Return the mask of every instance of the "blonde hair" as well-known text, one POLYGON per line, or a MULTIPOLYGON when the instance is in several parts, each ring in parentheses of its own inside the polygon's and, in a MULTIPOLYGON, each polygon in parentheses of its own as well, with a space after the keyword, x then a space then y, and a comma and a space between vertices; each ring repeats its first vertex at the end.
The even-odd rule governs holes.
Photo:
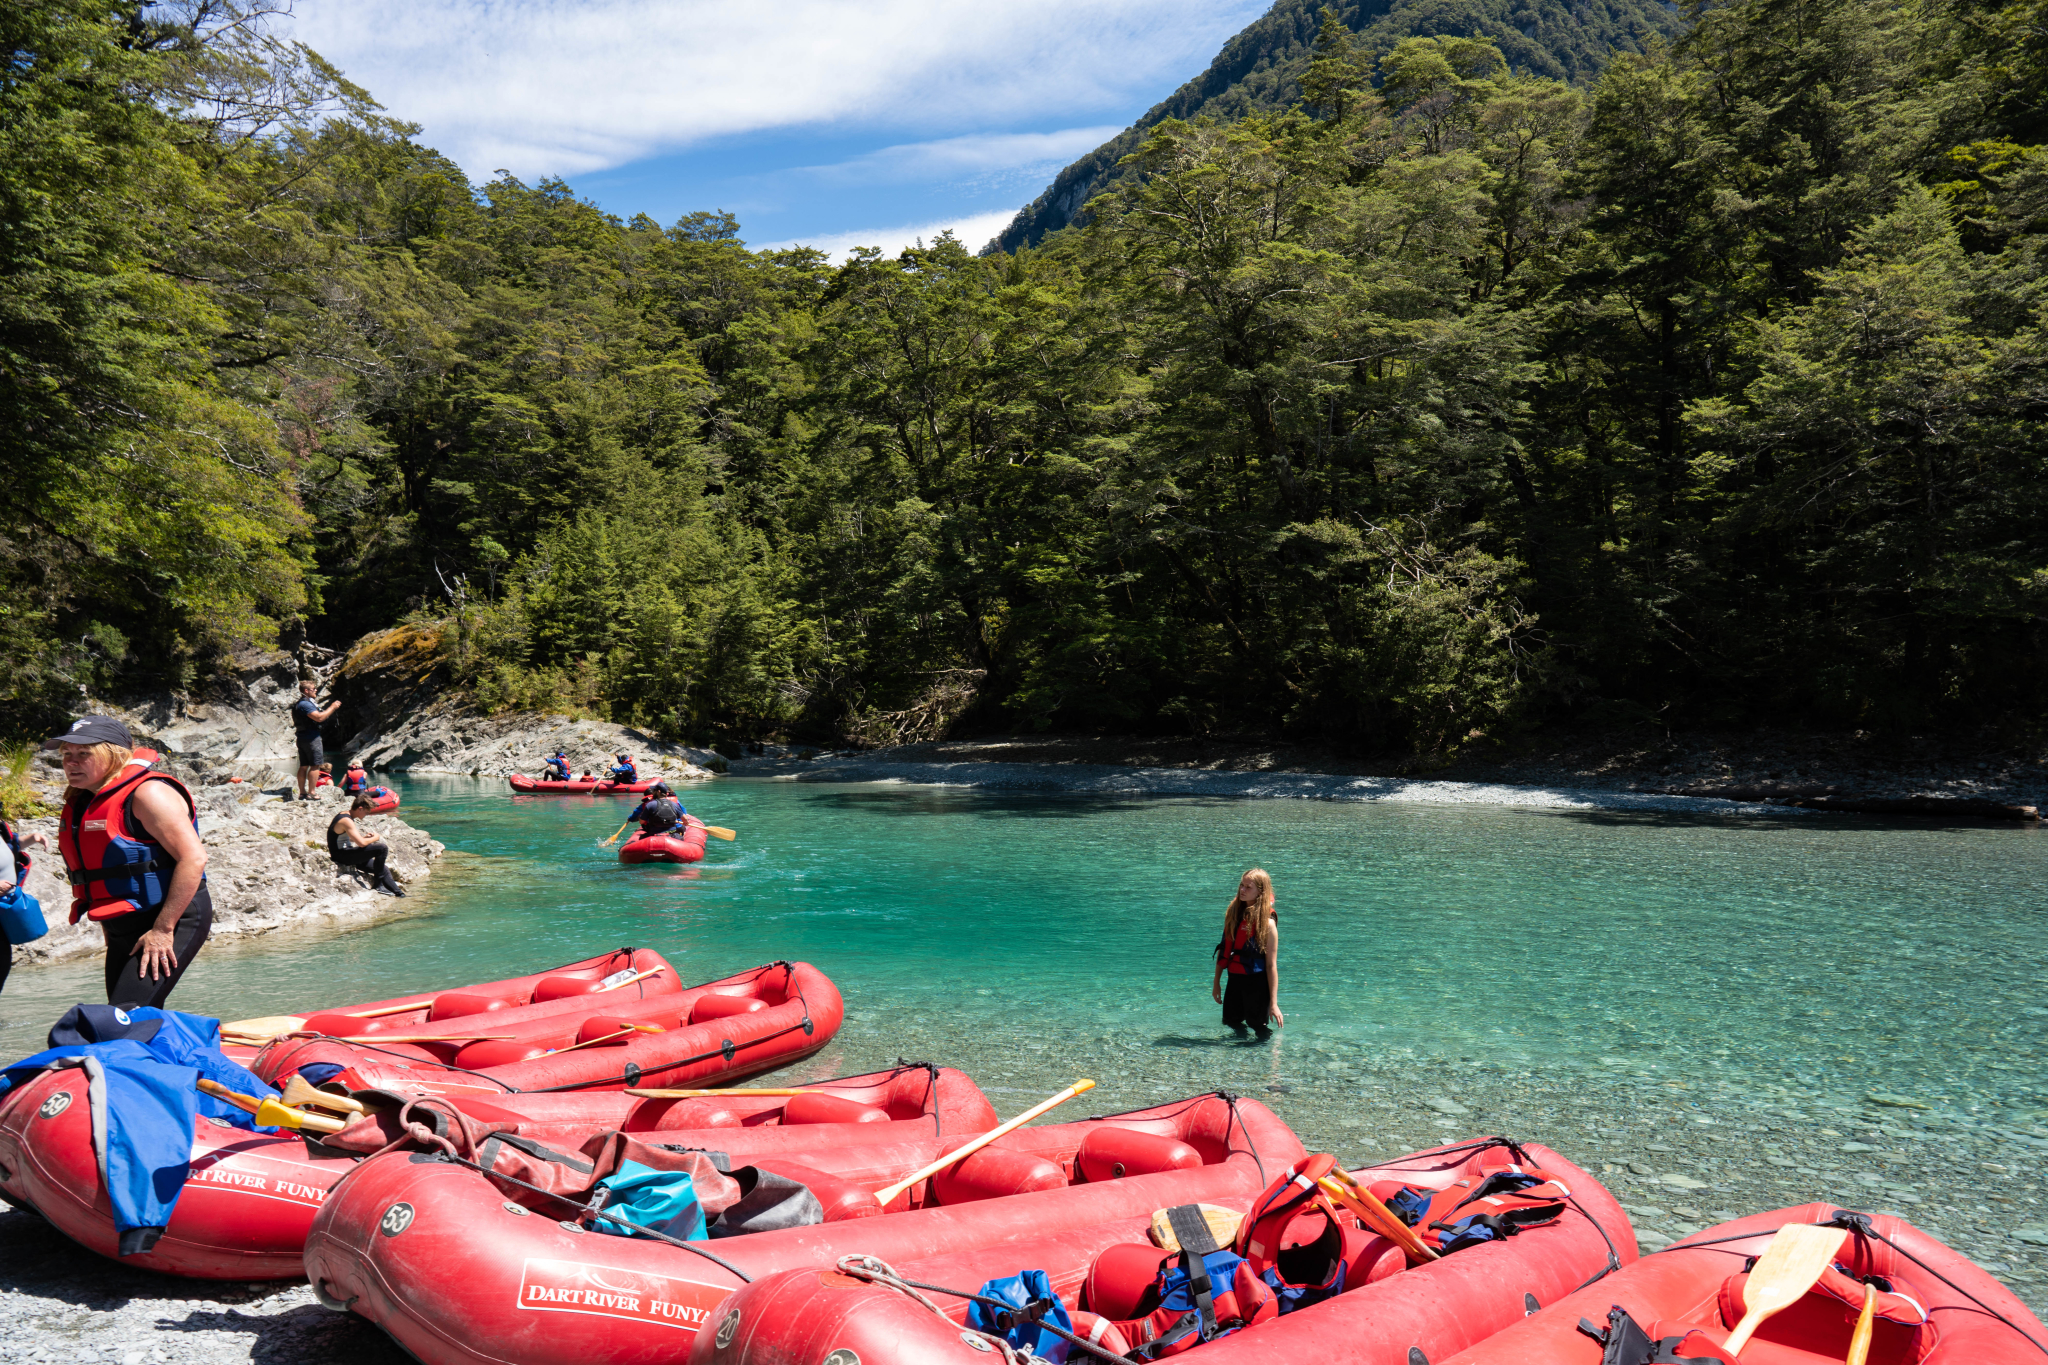
POLYGON ((1256 899, 1248 903, 1235 893, 1226 912, 1223 934, 1223 945, 1226 952, 1248 913, 1256 915, 1255 939, 1262 949, 1270 950, 1274 943, 1274 894, 1270 875, 1262 868, 1255 867, 1246 872, 1240 882, 1240 890, 1245 879, 1252 880, 1257 890, 1256 899))
MULTIPOLYGON (((101 785, 128 764, 133 756, 133 749, 103 741, 79 746, 87 751, 96 760, 104 762, 111 760, 112 766, 102 780, 101 785)), ((74 788, 74 790, 96 790, 98 789, 82 789, 74 788)))

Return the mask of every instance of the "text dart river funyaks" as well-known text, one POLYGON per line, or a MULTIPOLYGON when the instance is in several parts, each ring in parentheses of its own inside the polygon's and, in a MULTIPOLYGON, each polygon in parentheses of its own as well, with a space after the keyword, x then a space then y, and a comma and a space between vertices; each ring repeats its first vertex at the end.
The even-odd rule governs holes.
MULTIPOLYGON (((336 1182, 363 1157, 404 1136, 415 1121, 445 1135, 461 1125, 572 1151, 598 1133, 620 1129, 648 1141, 711 1149, 738 1139, 794 1162, 811 1150, 908 1139, 949 1140, 996 1126, 996 1114, 969 1078, 953 1070, 922 1063, 859 1076, 804 1082, 798 1095, 721 1094, 673 1099, 606 1091, 476 1096, 429 1096, 425 1092, 357 1091, 353 1097, 368 1113, 355 1117, 331 1098, 301 1106, 348 1121, 343 1132, 322 1138, 285 1131, 258 1134, 201 1117, 196 1124, 189 1175, 164 1232, 149 1253, 123 1259, 147 1269, 207 1279, 284 1279, 303 1275, 302 1249, 314 1216, 336 1182)), ((81 1071, 67 1068, 42 1075, 0 1100, 0 1188, 9 1200, 33 1208, 81 1246, 111 1257, 118 1246, 112 1206, 100 1179, 81 1071)), ((430 1140, 413 1149, 435 1150, 430 1140)))
MULTIPOLYGON (((801 1162, 819 1173, 827 1222, 709 1240, 696 1252, 661 1242, 592 1232, 577 1213, 597 1175, 586 1168, 611 1158, 602 1147, 548 1158, 497 1149, 491 1167, 555 1193, 543 1196, 455 1161, 385 1155, 364 1162, 323 1207, 306 1242, 307 1273, 325 1302, 368 1316, 427 1365, 602 1365, 681 1360, 714 1306, 745 1282, 793 1268, 831 1266, 841 1255, 870 1254, 901 1262, 1007 1243, 1072 1226, 1142 1226, 1160 1207, 1199 1202, 1243 1205, 1305 1153, 1290 1130, 1258 1102, 1209 1095, 1106 1118, 1018 1129, 944 1173, 888 1200, 888 1214, 841 1197, 847 1184, 871 1191, 895 1183, 959 1144, 928 1141, 807 1152, 801 1162)), ((631 1158, 658 1169, 684 1169, 701 1155, 642 1147, 631 1158)), ((718 1141, 734 1169, 751 1161, 748 1130, 718 1141)))
POLYGON ((502 991, 473 988, 414 1001, 414 1008, 359 1025, 364 1009, 319 1012, 304 1019, 302 1032, 270 1042, 246 1065, 273 1085, 312 1066, 349 1068, 351 1083, 371 1088, 391 1079, 413 1080, 455 1093, 727 1083, 802 1059, 828 1044, 843 1021, 843 1003, 834 984, 811 964, 776 962, 701 985, 637 994, 641 987, 674 974, 668 966, 638 968, 638 978, 602 995, 601 1003, 551 991, 596 990, 601 982, 618 977, 597 967, 551 973, 522 996, 523 985, 502 991))
POLYGON ((850 1263, 758 1278, 718 1305, 688 1358, 692 1365, 810 1365, 832 1357, 920 1365, 973 1361, 982 1354, 964 1334, 970 1305, 964 1298, 923 1290, 938 1308, 870 1278, 877 1271, 920 1284, 974 1292, 988 1282, 1040 1270, 1077 1330, 1118 1357, 1133 1348, 1223 1365, 1407 1365, 1442 1358, 1523 1320, 1535 1305, 1557 1302, 1587 1282, 1637 1258, 1633 1231, 1612 1196, 1592 1177, 1543 1146, 1484 1139, 1351 1172, 1349 1180, 1416 1221, 1356 1202, 1387 1230, 1375 1230, 1313 1182, 1333 1179, 1334 1158, 1314 1155, 1283 1169, 1256 1199, 1228 1205, 1241 1219, 1232 1236, 1217 1238, 1199 1217, 1195 1231, 1214 1240, 1202 1266, 1213 1277, 1207 1321, 1195 1303, 1161 1297, 1162 1276, 1186 1275, 1193 1263, 1148 1241, 1145 1217, 1045 1223, 1030 1237, 907 1261, 884 1256, 887 1268, 850 1263))

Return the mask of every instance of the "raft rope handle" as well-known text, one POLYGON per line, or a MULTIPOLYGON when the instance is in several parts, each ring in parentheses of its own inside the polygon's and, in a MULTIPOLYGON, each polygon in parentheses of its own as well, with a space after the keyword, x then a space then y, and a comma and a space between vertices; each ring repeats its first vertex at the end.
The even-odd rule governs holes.
MULTIPOLYGON (((1830 1218, 1813 1226, 1845 1228, 1856 1235, 1872 1238, 1888 1246, 1962 1296, 1984 1313, 2012 1330, 2047 1356, 2048 1347, 2017 1324, 1977 1298, 1875 1228, 1868 1214, 1839 1208, 1830 1218)), ((1753 1240, 1765 1234, 1752 1232, 1702 1241, 1675 1242, 1648 1254, 1655 1255, 1669 1251, 1714 1248, 1729 1242, 1753 1240)), ((1960 1311, 1961 1305, 1937 1305, 1932 1311, 1960 1311)))
MULTIPOLYGON (((840 1257, 834 1265, 838 1272, 895 1290, 916 1300, 950 1325, 954 1321, 920 1291, 926 1290, 959 1298, 1001 1312, 1015 1314, 1018 1308, 1016 1304, 970 1292, 906 1279, 879 1258, 863 1254, 848 1254, 840 1257)), ((1129 1365, 1129 1357, 1114 1354, 1099 1345, 1043 1319, 1036 1319, 1037 1325, 1090 1354, 1113 1365, 1129 1365)), ((1032 1353, 1019 1351, 1002 1338, 964 1327, 963 1331, 985 1340, 1002 1352, 1007 1365, 1025 1365, 1043 1359, 1032 1353)))

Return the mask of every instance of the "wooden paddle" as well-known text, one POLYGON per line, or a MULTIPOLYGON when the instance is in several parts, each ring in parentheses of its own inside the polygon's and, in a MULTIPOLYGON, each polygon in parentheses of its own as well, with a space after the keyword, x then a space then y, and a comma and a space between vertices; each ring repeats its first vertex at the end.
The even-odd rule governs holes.
POLYGON ((955 1164, 997 1139, 1070 1099, 1093 1088, 1096 1082, 1084 1078, 1061 1092, 997 1127, 975 1137, 965 1144, 899 1182, 876 1192, 876 1201, 885 1208, 893 1199, 921 1181, 955 1164))
POLYGON ((419 1001, 383 1006, 368 1010, 349 1012, 348 1017, 363 1019, 368 1019, 403 1013, 431 1007, 435 1000, 431 997, 419 1001))
POLYGON ((831 1091, 793 1088, 659 1089, 627 1088, 624 1093, 642 1098, 674 1099, 723 1096, 790 1097, 814 1093, 827 1094, 831 1091))
POLYGON ((662 1032, 667 1031, 660 1026, 643 1024, 631 1024, 612 1033, 593 1039, 578 1042, 567 1047, 552 1050, 557 1054, 613 1040, 634 1032, 662 1032))
POLYGON ((1368 1228, 1400 1246, 1411 1261, 1418 1264, 1440 1258, 1439 1253, 1428 1247, 1415 1230, 1402 1222, 1380 1200, 1338 1167, 1318 1183, 1324 1192, 1358 1216, 1368 1228))
POLYGON ((330 1036, 331 1040, 355 1043, 398 1043, 413 1044, 511 1040, 515 1035, 353 1035, 349 1036, 330 1036))
POLYGON ((1808 1224, 1786 1224, 1778 1230, 1750 1272, 1744 1290, 1745 1316, 1723 1345, 1728 1355, 1736 1356, 1765 1319, 1798 1301, 1810 1290, 1839 1251, 1848 1234, 1848 1229, 1820 1227, 1808 1224))
POLYGON ((614 835, 601 842, 601 846, 609 846, 617 841, 617 840, 627 827, 633 823, 630 817, 627 821, 621 825, 614 835))
MULTIPOLYGON (((233 1035, 239 1038, 265 1040, 303 1029, 305 1016, 266 1016, 228 1022, 221 1025, 222 1036, 233 1035)), ((350 1012, 347 1017, 362 1019, 369 1019, 429 1008, 434 1001, 431 997, 423 1000, 379 1007, 367 1010, 350 1012)))
POLYGON ((606 986, 591 994, 604 993, 622 988, 667 970, 664 966, 636 973, 636 974, 611 986, 606 986))
POLYGON ((708 834, 726 841, 732 841, 736 839, 736 831, 728 828, 705 825, 703 826, 708 834))
POLYGON ((1866 1365, 1873 1335, 1873 1322, 1877 1293, 1874 1285, 1866 1282, 1864 1300, 1846 1357, 1845 1365, 1866 1365))
POLYGON ((224 1100, 252 1114, 259 1126, 299 1129, 326 1134, 338 1133, 347 1126, 346 1121, 313 1114, 305 1114, 273 1099, 258 1099, 240 1094, 206 1078, 198 1078, 195 1085, 203 1092, 224 1100))
POLYGON ((296 1072, 289 1080, 282 1094, 283 1102, 295 1108, 302 1108, 309 1105, 345 1113, 358 1114, 367 1112, 366 1106, 353 1098, 318 1089, 296 1072))

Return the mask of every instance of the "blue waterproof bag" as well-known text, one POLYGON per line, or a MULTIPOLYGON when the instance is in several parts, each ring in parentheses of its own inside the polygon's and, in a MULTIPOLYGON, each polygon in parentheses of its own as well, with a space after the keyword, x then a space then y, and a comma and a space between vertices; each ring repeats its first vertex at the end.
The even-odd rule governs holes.
MULTIPOLYGON (((706 1221, 689 1173, 681 1171, 658 1171, 634 1161, 622 1161, 616 1171, 596 1185, 610 1195, 603 1206, 638 1224, 682 1241, 708 1240, 706 1221)), ((600 1213, 593 1225, 597 1232, 629 1237, 640 1236, 636 1231, 605 1219, 600 1213)))
POLYGON ((49 933, 39 900, 17 885, 0 898, 0 937, 10 944, 25 944, 39 939, 49 933))
POLYGON ((1020 1311, 1016 1315, 978 1303, 970 1303, 967 1324, 975 1330, 1000 1337, 1014 1347, 1027 1350, 1053 1365, 1062 1365, 1069 1360, 1070 1342, 1040 1325, 1047 1321, 1071 1332, 1072 1320, 1060 1298, 1052 1290, 1046 1270, 1032 1269, 1015 1276, 991 1280, 978 1291, 980 1297, 997 1299, 1023 1311, 1034 1301, 1047 1301, 1039 1319, 1020 1311))

